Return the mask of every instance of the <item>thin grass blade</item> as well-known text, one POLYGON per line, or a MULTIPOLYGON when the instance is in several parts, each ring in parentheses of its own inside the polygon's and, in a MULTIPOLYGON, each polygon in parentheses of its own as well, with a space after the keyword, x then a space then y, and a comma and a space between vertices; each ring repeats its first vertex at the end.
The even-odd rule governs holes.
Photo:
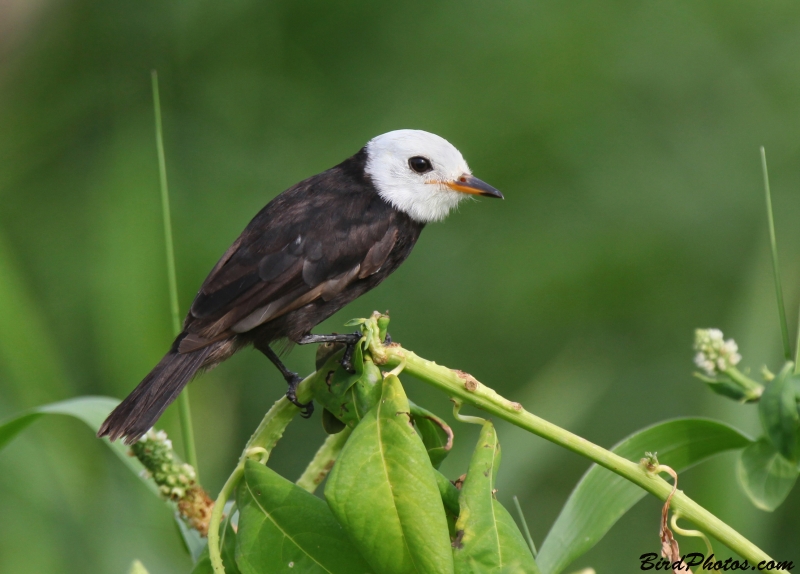
POLYGON ((779 265, 773 212, 765 148, 760 147, 764 185, 772 259, 774 280, 778 307, 780 325, 785 358, 787 361, 792 360, 791 350, 788 332, 788 326, 782 289, 779 265))
MULTIPOLYGON (((172 317, 174 335, 177 336, 181 331, 174 252, 169 195, 166 171, 158 80, 157 73, 154 69, 151 73, 155 120, 156 143, 158 156, 160 183, 166 250, 167 267, 170 296, 170 305, 172 317)), ((199 480, 199 469, 197 459, 189 398, 188 388, 184 388, 178 399, 182 435, 187 462, 194 467, 199 480)))

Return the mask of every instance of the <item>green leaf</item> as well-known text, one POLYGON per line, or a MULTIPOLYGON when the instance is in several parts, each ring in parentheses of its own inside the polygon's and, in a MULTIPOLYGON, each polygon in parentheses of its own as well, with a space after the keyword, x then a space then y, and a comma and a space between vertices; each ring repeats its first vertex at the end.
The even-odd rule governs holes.
POLYGON ((327 434, 332 435, 337 434, 347 428, 347 425, 326 408, 323 408, 322 415, 322 422, 323 428, 327 434))
MULTIPOLYGON (((0 424, 0 451, 21 432, 37 420, 46 415, 64 415, 73 417, 83 422, 96 433, 102 423, 113 409, 119 404, 119 400, 108 397, 94 396, 85 396, 37 407, 29 410, 0 424)), ((154 482, 146 476, 144 466, 134 457, 129 454, 130 450, 122 441, 110 442, 106 437, 101 441, 106 444, 151 492, 163 500, 154 482)), ((182 521, 178 518, 180 532, 187 550, 194 559, 197 553, 198 546, 197 533, 186 528, 182 521)))
POLYGON ((436 481, 443 504, 446 511, 456 517, 458 516, 460 510, 459 503, 459 498, 460 492, 452 482, 445 476, 437 470, 435 474, 436 481))
POLYGON ((776 450, 782 454, 786 459, 796 462, 800 456, 800 416, 797 405, 795 387, 792 374, 793 364, 788 362, 776 377, 767 385, 759 402, 759 413, 763 427, 776 450))
POLYGON ((348 539, 344 530, 335 520, 325 502, 280 476, 269 468, 249 459, 245 465, 244 481, 238 488, 239 527, 236 538, 236 561, 243 574, 302 573, 361 574, 371 571, 348 539))
POLYGON ((455 526, 457 535, 453 553, 456 574, 479 573, 497 573, 506 570, 513 572, 540 573, 528 546, 510 514, 495 498, 495 482, 500 460, 500 447, 493 424, 487 421, 483 426, 459 496, 460 512, 455 526))
POLYGON ((743 401, 748 398, 748 394, 744 388, 730 379, 726 374, 719 374, 715 377, 709 377, 701 373, 694 373, 694 376, 707 384, 710 390, 720 395, 739 401, 743 401))
MULTIPOLYGON (((646 494, 644 490, 599 465, 592 465, 573 491, 542 545, 536 561, 544 574, 558 574, 571 562, 594 546, 627 511, 646 494)), ((739 431, 723 423, 707 419, 683 418, 660 423, 637 432, 622 441, 612 449, 615 453, 637 462, 646 451, 657 452, 659 461, 681 472, 702 461, 721 452, 745 447, 753 441, 739 431)))
POLYGON ((329 391, 337 396, 342 396, 355 382, 361 378, 364 372, 363 339, 355 345, 351 361, 354 372, 350 373, 343 368, 338 368, 330 379, 326 381, 329 391))
MULTIPOLYGON (((226 513, 227 517, 220 527, 220 537, 221 555, 226 574, 241 574, 235 559, 236 535, 231 524, 233 502, 226 506, 226 513)), ((207 544, 204 550, 190 574, 215 574, 208 553, 208 547, 207 544)))
POLYGON ((356 427, 346 444, 326 484, 325 495, 334 514, 347 531, 361 553, 378 574, 453 573, 453 564, 447 522, 436 479, 423 443, 411 424, 409 404, 398 378, 390 374, 383 380, 381 398, 356 427))
POLYGON ((204 553, 207 553, 207 539, 200 536, 198 531, 188 526, 177 512, 174 516, 174 521, 184 547, 187 552, 191 557, 192 561, 196 563, 201 559, 204 553))
POLYGON ((147 570, 142 563, 138 560, 134 560, 127 574, 148 574, 147 570))
POLYGON ((450 427, 441 418, 421 407, 409 401, 413 421, 422 439, 423 443, 427 450, 432 466, 437 470, 452 448, 453 442, 453 433, 450 427))
MULTIPOLYGON (((72 416, 82 421, 96 432, 109 413, 119 404, 118 400, 106 397, 87 396, 71 399, 34 408, 0 424, 0 450, 18 434, 37 420, 45 415, 52 414, 72 416)), ((158 490, 154 483, 143 476, 144 468, 136 458, 129 456, 129 448, 120 441, 113 443, 103 438, 104 443, 134 472, 151 491, 158 495, 158 490)))
POLYGON ((785 500, 795 483, 800 472, 795 464, 785 459, 767 438, 764 437, 743 450, 737 465, 737 472, 740 483, 748 496, 755 506, 767 511, 773 511, 785 500))

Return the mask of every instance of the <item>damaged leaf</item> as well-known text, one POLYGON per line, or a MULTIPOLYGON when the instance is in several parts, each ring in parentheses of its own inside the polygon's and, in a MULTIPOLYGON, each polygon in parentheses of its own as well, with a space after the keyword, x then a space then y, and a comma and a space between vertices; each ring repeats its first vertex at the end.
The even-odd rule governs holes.
POLYGON ((434 468, 438 469, 443 461, 449 453, 453 445, 453 434, 452 430, 441 418, 410 401, 410 405, 412 418, 426 448, 431 462, 434 468))
POLYGON ((355 373, 349 373, 336 362, 329 359, 334 355, 340 357, 344 346, 340 344, 324 351, 321 357, 318 353, 317 368, 324 368, 325 363, 332 366, 324 378, 317 383, 313 395, 314 399, 323 406, 323 426, 330 435, 340 431, 346 426, 353 428, 365 415, 370 408, 377 402, 380 396, 382 375, 378 367, 374 364, 369 356, 364 356, 361 341, 355 348, 352 361, 355 373))
POLYGON ((456 538, 453 542, 453 551, 456 574, 515 572, 538 573, 538 568, 528 546, 510 514, 495 498, 495 482, 500 460, 500 447, 493 424, 487 421, 483 426, 459 496, 460 512, 456 525, 456 538))

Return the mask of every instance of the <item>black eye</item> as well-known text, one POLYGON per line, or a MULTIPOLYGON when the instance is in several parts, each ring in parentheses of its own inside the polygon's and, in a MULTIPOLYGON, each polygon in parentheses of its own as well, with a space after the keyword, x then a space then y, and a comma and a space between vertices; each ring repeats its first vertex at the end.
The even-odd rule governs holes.
POLYGON ((419 174, 423 174, 432 171, 432 166, 430 161, 426 158, 420 156, 411 157, 408 161, 409 167, 414 171, 419 174))

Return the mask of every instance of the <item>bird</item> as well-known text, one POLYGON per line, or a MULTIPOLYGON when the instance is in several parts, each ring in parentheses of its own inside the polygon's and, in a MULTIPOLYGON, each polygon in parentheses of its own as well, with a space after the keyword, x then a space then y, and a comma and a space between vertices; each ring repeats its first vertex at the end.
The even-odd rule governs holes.
POLYGON ((96 434, 112 441, 122 437, 127 445, 136 441, 149 430, 197 372, 210 369, 250 345, 268 357, 280 371, 288 385, 287 397, 309 417, 314 405, 299 403, 295 394, 300 377, 285 366, 270 345, 286 341, 290 344, 346 343, 348 357, 360 334, 313 335, 310 330, 350 302, 380 284, 407 259, 426 224, 444 219, 464 198, 479 196, 503 199, 502 192, 474 176, 460 152, 444 138, 422 130, 400 129, 374 137, 354 155, 335 166, 294 185, 275 197, 257 214, 211 270, 194 299, 180 332, 163 358, 106 419, 96 434))

